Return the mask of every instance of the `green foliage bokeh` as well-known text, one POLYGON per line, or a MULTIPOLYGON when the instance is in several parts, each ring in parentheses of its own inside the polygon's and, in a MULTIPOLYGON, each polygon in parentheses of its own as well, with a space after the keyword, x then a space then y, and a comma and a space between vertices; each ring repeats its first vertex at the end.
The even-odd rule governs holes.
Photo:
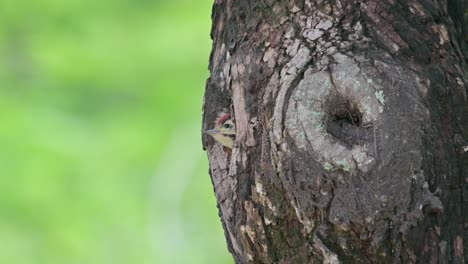
POLYGON ((211 42, 209 36, 212 0, 193 1, 187 0, 150 1, 146 0, 33 0, 29 1, 1 0, 0 6, 0 263, 24 264, 187 263, 232 263, 232 258, 228 255, 209 176, 206 156, 201 147, 201 109, 211 42))

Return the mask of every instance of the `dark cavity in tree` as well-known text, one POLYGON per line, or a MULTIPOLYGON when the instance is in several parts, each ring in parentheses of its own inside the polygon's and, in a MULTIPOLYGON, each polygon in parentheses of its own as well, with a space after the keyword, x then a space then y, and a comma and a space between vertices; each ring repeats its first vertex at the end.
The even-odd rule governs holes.
POLYGON ((348 101, 344 102, 339 108, 338 107, 332 115, 332 121, 338 125, 338 126, 343 127, 343 124, 348 124, 354 126, 360 127, 362 122, 362 114, 359 110, 358 108, 353 105, 348 101))
POLYGON ((335 96, 327 102, 328 114, 328 120, 326 123, 326 131, 340 141, 344 142, 349 147, 363 143, 363 141, 369 138, 369 130, 372 126, 372 124, 363 124, 362 119, 363 115, 356 104, 351 99, 340 96, 335 96))

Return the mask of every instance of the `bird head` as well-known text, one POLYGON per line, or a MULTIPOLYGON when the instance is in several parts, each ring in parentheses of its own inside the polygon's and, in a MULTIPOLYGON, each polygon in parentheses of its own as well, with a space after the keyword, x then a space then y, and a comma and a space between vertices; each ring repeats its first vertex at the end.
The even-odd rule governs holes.
POLYGON ((213 138, 224 146, 229 148, 232 149, 234 144, 235 136, 236 132, 235 125, 234 121, 232 119, 230 114, 223 114, 216 120, 214 128, 203 132, 204 133, 213 137, 213 138))

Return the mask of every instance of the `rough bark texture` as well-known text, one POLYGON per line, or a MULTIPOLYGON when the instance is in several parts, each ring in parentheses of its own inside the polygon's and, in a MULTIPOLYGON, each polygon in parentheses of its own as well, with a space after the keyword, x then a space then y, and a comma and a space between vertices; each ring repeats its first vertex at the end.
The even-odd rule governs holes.
POLYGON ((213 10, 213 48, 210 60, 211 76, 207 83, 204 107, 204 129, 211 128, 218 112, 229 108, 236 120, 236 145, 232 151, 225 149, 211 139, 203 138, 210 162, 210 172, 229 249, 238 263, 464 263, 468 253, 468 71, 467 26, 463 16, 466 5, 462 0, 316 0, 277 1, 273 0, 216 0, 213 10))

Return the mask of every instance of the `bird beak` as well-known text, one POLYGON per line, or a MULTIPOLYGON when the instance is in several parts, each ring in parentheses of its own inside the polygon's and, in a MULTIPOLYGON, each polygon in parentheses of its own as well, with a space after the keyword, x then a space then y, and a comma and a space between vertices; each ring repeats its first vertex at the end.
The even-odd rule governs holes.
POLYGON ((210 135, 218 134, 219 132, 219 131, 215 129, 210 129, 212 130, 207 130, 202 133, 210 135))

